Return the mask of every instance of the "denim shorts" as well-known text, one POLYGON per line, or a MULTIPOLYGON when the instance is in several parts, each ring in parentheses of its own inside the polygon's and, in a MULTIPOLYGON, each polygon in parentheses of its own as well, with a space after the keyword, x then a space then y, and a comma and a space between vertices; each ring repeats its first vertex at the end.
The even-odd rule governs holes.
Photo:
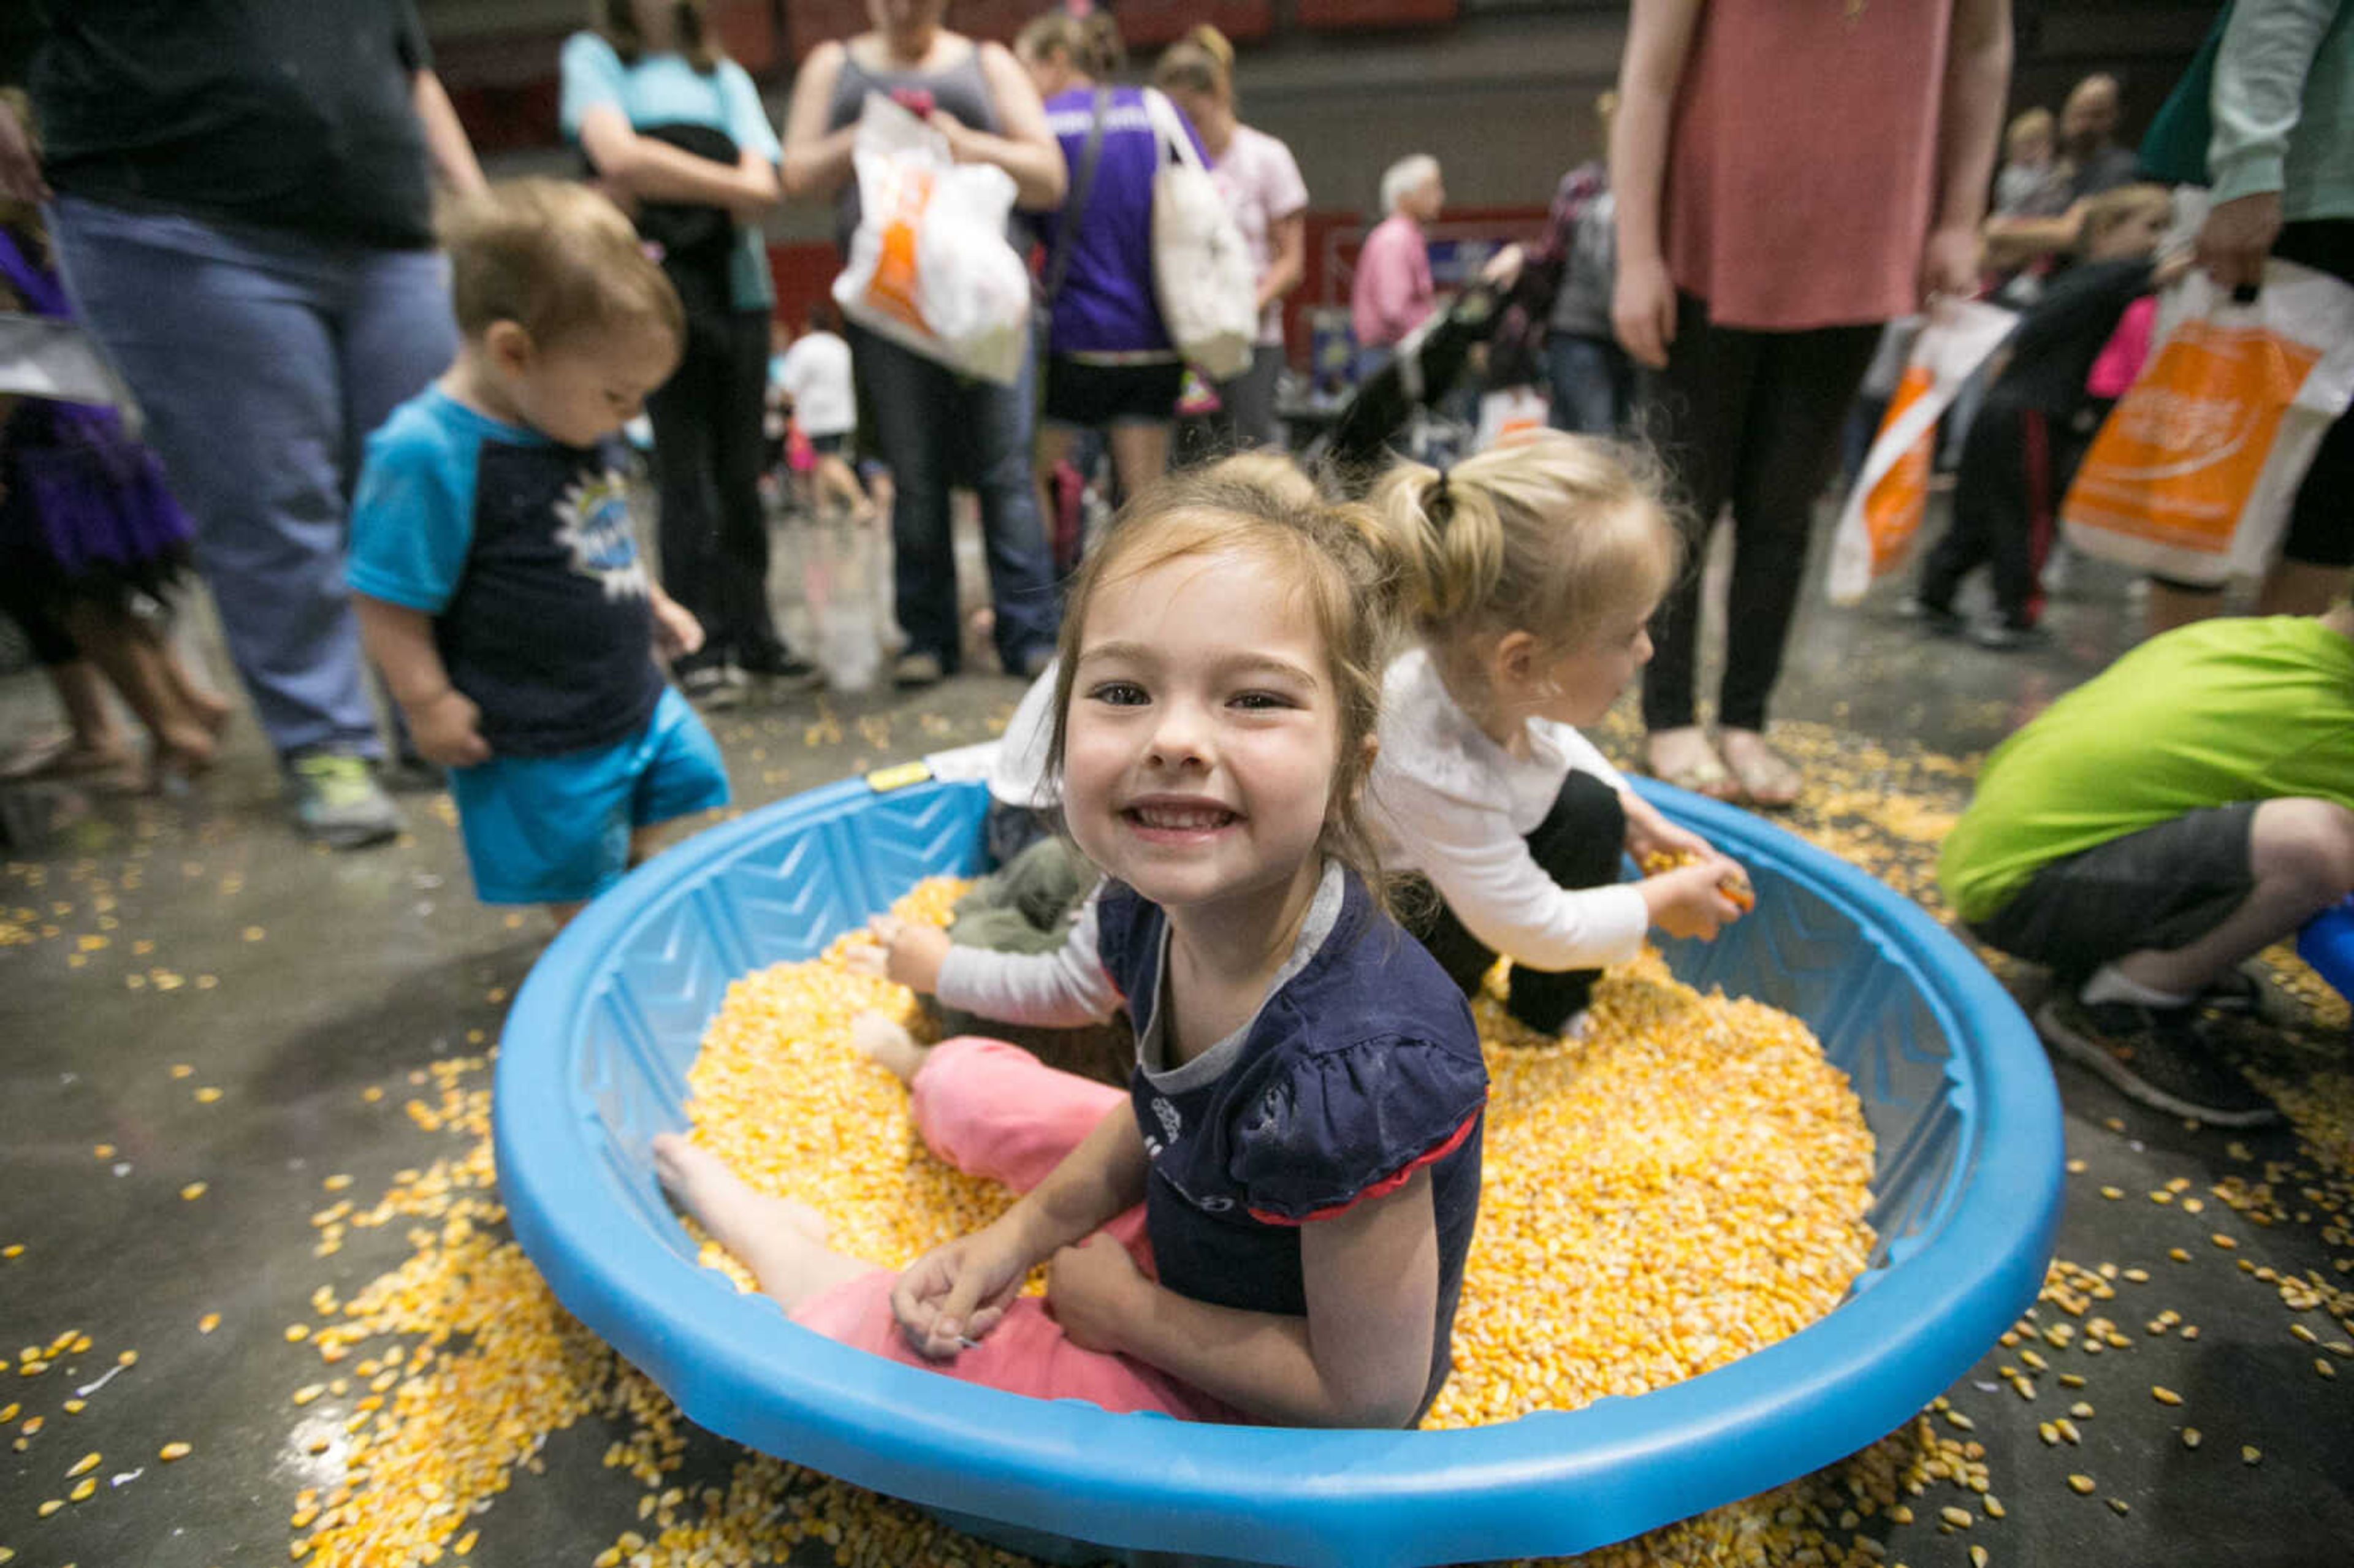
POLYGON ((718 747, 700 718, 675 690, 665 687, 652 715, 638 733, 612 745, 548 757, 500 757, 449 773, 450 786, 478 897, 490 904, 572 903, 588 900, 616 883, 629 869, 631 830, 727 804, 730 791, 718 747))

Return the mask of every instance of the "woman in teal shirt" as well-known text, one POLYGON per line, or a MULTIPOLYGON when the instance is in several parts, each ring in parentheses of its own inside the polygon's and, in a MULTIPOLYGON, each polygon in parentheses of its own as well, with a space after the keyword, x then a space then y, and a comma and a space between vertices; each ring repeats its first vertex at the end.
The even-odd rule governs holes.
POLYGON ((688 309, 688 339, 678 372, 649 400, 660 501, 660 557, 664 588, 707 629, 705 649, 673 667, 689 695, 709 695, 730 685, 737 673, 808 683, 816 672, 782 644, 767 596, 769 547, 758 485, 772 292, 758 217, 780 199, 779 145, 754 85, 741 67, 723 56, 706 26, 702 0, 602 0, 598 28, 570 37, 561 53, 561 127, 586 155, 603 186, 665 250, 664 265, 688 309))

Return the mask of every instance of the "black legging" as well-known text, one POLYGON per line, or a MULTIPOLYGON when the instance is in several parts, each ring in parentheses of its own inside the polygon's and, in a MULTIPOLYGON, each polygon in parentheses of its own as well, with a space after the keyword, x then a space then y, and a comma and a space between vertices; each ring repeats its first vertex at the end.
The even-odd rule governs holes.
MULTIPOLYGON (((1578 889, 1605 885, 1619 880, 1626 833, 1625 808, 1617 793, 1595 775, 1572 771, 1545 818, 1526 840, 1538 864, 1563 888, 1578 889)), ((1498 955, 1467 928, 1430 888, 1409 903, 1407 925, 1468 997, 1475 995, 1498 955)), ((1541 971, 1515 962, 1510 971, 1506 1007, 1510 1015, 1541 1033, 1552 1035, 1587 1004, 1599 969, 1541 971)))
POLYGON ((1643 718, 1653 732, 1694 723, 1702 564, 1718 514, 1732 502, 1734 550, 1718 720, 1730 727, 1762 730, 1804 573, 1815 502, 1828 478, 1840 427, 1881 334, 1878 323, 1783 333, 1712 326, 1703 300, 1679 293, 1675 337, 1665 370, 1641 376, 1638 423, 1659 447, 1690 514, 1691 552, 1686 571, 1661 606, 1653 629, 1655 652, 1643 679, 1643 718))
POLYGON ((766 313, 757 311, 690 316, 685 349, 676 373, 648 399, 660 501, 660 554, 664 588, 704 624, 708 656, 731 655, 753 667, 774 661, 781 650, 768 597, 769 543, 758 491, 769 341, 766 313))

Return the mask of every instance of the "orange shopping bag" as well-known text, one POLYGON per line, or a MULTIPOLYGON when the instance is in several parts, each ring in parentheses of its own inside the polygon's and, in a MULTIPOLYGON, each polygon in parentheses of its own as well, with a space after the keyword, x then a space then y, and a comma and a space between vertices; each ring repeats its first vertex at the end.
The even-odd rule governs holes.
POLYGON ((2019 319, 2005 309, 1976 302, 1942 302, 1919 331, 1855 484, 1851 487, 1836 526, 1825 587, 1829 602, 1846 606, 1861 600, 1872 583, 1901 566, 1919 529, 1925 511, 1930 469, 1938 421, 1961 387, 2010 333, 2019 319))
POLYGON ((2297 487, 2328 424, 2345 411, 2354 375, 2354 290, 2324 274, 2274 260, 2259 298, 2244 306, 2221 296, 2202 274, 2188 277, 2161 310, 2160 340, 2087 451, 2063 504, 2062 522, 2069 543, 2083 552, 2192 586, 2210 586, 2265 570, 2281 536, 2297 487))

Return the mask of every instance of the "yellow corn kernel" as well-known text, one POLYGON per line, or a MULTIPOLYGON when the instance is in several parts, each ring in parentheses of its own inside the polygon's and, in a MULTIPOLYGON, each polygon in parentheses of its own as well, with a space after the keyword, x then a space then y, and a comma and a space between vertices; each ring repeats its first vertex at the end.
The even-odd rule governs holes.
POLYGON ((101 1454, 92 1451, 76 1462, 66 1473, 67 1478, 71 1479, 85 1476, 101 1463, 101 1454))
POLYGON ((167 1463, 174 1462, 188 1456, 192 1451, 192 1446, 186 1441, 175 1441, 164 1444, 159 1451, 158 1457, 161 1461, 167 1463))
POLYGON ((2089 1495, 2095 1489, 2096 1484, 2091 1477, 2079 1473, 2072 1473, 2067 1478, 2067 1483, 2070 1488, 2080 1495, 2089 1495))

